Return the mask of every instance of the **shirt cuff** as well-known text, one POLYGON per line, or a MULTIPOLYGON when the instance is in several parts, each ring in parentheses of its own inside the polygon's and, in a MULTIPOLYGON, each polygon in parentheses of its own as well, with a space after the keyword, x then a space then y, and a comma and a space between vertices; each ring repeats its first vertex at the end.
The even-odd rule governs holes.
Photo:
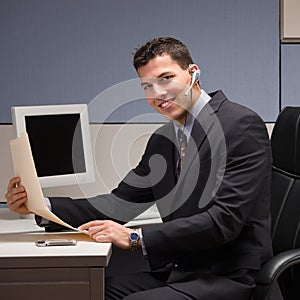
POLYGON ((140 240, 141 242, 142 252, 144 256, 147 256, 147 252, 144 241, 143 237, 142 230, 143 229, 139 228, 140 240))
POLYGON ((45 197, 44 198, 47 208, 51 211, 52 209, 51 204, 49 198, 45 197))
MULTIPOLYGON (((36 215, 35 214, 35 219, 38 226, 44 227, 50 224, 49 220, 40 216, 36 215)), ((51 205, 49 198, 45 197, 44 198, 47 208, 51 211, 52 210, 51 205)))

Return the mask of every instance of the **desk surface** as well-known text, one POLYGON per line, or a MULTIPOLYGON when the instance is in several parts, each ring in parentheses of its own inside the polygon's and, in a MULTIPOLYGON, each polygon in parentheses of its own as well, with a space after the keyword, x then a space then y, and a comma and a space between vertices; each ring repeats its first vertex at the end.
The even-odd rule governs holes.
POLYGON ((16 220, 0 220, 0 273, 1 299, 18 300, 22 294, 22 299, 27 300, 51 300, 55 299, 76 300, 104 300, 104 277, 105 269, 110 259, 112 247, 110 243, 97 243, 93 241, 85 233, 71 232, 47 233, 41 228, 36 225, 32 219, 18 219, 16 220), (78 240, 76 246, 63 246, 37 247, 34 242, 41 239, 56 239, 59 238, 70 238, 78 240))
MULTIPOLYGON (((49 258, 53 257, 64 257, 64 259, 68 259, 82 257, 94 258, 94 260, 90 260, 90 264, 93 261, 102 266, 107 266, 111 255, 111 249, 112 247, 110 243, 97 243, 90 239, 88 235, 76 232, 67 232, 47 233, 41 228, 36 225, 32 219, 20 219, 16 220, 0 220, 0 259, 34 257, 45 257, 49 258), (37 247, 34 241, 46 239, 58 239, 60 238, 64 239, 67 238, 77 240, 77 245, 73 246, 63 246, 37 247)), ((85 262, 89 265, 88 261, 85 262)))

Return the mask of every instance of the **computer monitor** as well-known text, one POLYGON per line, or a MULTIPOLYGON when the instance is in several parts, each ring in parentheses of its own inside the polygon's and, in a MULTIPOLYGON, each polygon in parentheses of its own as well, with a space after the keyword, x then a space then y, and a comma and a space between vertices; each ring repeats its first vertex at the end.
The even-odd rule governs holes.
POLYGON ((22 131, 26 131, 28 135, 34 161, 38 176, 42 187, 51 187, 68 185, 89 183, 94 181, 94 168, 91 143, 87 104, 71 104, 69 105, 22 106, 11 107, 13 125, 17 138, 22 131))

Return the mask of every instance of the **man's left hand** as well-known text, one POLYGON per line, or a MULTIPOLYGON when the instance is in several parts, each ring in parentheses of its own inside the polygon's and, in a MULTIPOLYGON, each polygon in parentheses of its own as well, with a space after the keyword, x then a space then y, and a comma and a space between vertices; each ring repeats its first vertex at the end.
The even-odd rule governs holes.
POLYGON ((131 250, 131 243, 129 239, 129 236, 132 230, 132 229, 126 227, 115 222, 108 220, 96 220, 84 224, 79 227, 80 230, 87 230, 90 237, 98 242, 102 242, 113 243, 117 247, 124 250, 131 250))

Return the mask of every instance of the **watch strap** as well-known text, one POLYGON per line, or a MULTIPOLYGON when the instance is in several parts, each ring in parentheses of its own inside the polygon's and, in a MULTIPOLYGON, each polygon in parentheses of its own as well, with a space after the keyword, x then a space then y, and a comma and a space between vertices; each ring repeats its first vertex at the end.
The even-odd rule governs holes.
POLYGON ((134 251, 138 249, 138 244, 140 237, 139 229, 133 228, 131 233, 129 237, 131 244, 131 250, 134 251))

